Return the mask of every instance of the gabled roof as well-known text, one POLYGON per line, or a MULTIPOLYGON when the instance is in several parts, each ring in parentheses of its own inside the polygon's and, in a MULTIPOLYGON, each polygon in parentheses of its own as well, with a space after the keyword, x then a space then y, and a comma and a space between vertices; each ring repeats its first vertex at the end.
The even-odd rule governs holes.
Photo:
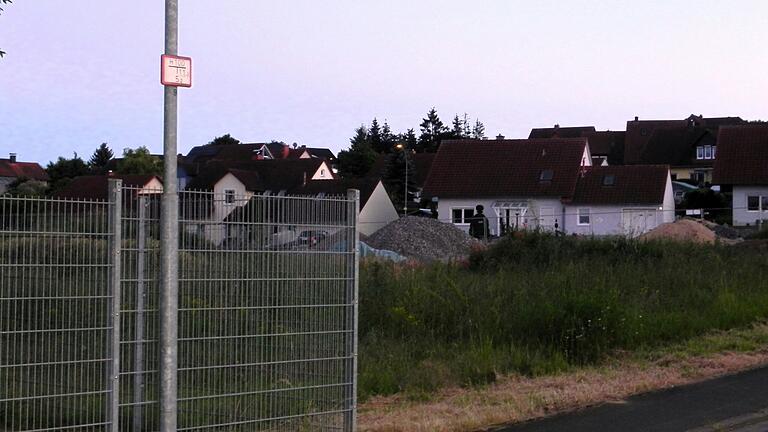
POLYGON ((424 195, 441 198, 506 197, 531 197, 544 196, 560 198, 572 195, 587 143, 586 137, 566 139, 489 140, 451 140, 443 141, 435 157, 424 187, 424 195), (551 180, 541 181, 543 171, 551 171, 551 180))
POLYGON ((733 126, 722 127, 719 131, 717 153, 713 173, 713 183, 724 185, 768 185, 768 124, 756 124, 755 125, 733 126))
POLYGON ((700 145, 716 145, 716 137, 710 129, 700 126, 685 126, 683 127, 659 129, 654 131, 640 158, 640 162, 644 164, 668 164, 674 166, 712 166, 713 159, 700 160, 696 159, 696 147, 700 145))
POLYGON ((203 163, 214 159, 219 160, 238 161, 251 160, 257 158, 257 152, 266 144, 262 143, 244 143, 246 144, 206 145, 197 146, 191 149, 185 158, 186 162, 191 163, 203 163))
POLYGON ((624 155, 624 164, 637 164, 642 163, 642 156, 653 133, 659 129, 684 128, 688 125, 688 120, 631 120, 627 122, 626 129, 624 155))
POLYGON ((595 132, 595 126, 560 127, 558 124, 551 128, 536 128, 532 129, 529 135, 529 139, 554 138, 577 138, 583 136, 583 134, 588 133, 595 132))
POLYGON ((592 156, 606 156, 610 165, 619 165, 623 164, 624 155, 625 131, 594 131, 582 133, 582 136, 587 138, 592 156))
POLYGON ((273 192, 288 191, 310 180, 325 161, 321 159, 284 159, 280 160, 262 160, 225 162, 221 161, 212 161, 200 168, 200 173, 189 182, 187 189, 206 190, 211 190, 217 182, 227 174, 231 173, 246 186, 246 189, 252 192, 262 192, 268 190, 273 192))
POLYGON ((313 148, 305 147, 304 150, 308 151, 311 156, 325 159, 331 161, 335 161, 336 157, 333 152, 329 149, 325 148, 313 148))
POLYGON ((160 178, 154 175, 124 175, 114 174, 109 176, 107 175, 82 176, 76 177, 63 188, 53 194, 54 197, 61 198, 83 199, 106 200, 108 197, 108 179, 121 179, 124 187, 142 188, 148 185, 152 180, 156 179, 160 182, 160 178))
POLYGON ((49 177, 45 170, 36 162, 13 162, 9 159, 4 159, 0 158, 0 177, 26 178, 31 180, 48 181, 49 177))
POLYGON ((290 194, 302 196, 316 196, 321 193, 327 196, 333 196, 346 197, 348 189, 358 189, 360 192, 360 208, 364 207, 373 192, 381 180, 376 178, 361 178, 357 179, 347 179, 321 180, 309 181, 306 185, 300 186, 290 191, 290 194))
POLYGON ((649 204, 658 205, 663 204, 669 171, 669 167, 665 165, 630 165, 628 166, 599 166, 585 167, 579 175, 575 193, 570 201, 566 200, 566 203, 598 205, 649 204))

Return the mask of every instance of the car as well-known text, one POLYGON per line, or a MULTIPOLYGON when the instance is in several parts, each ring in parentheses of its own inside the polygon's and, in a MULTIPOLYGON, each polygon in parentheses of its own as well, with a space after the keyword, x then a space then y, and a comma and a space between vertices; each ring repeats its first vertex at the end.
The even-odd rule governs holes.
POLYGON ((327 231, 311 230, 306 230, 300 232, 297 237, 297 244, 302 245, 314 246, 320 241, 327 237, 327 231))

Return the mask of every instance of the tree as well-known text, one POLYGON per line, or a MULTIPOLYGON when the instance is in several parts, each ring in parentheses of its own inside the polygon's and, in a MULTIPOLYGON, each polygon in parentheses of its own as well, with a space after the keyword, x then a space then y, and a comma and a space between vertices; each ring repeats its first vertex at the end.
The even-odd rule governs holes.
POLYGON ((156 175, 160 175, 163 169, 162 162, 157 156, 152 155, 146 147, 142 146, 135 149, 124 149, 123 158, 118 164, 116 171, 120 174, 156 175))
POLYGON ((413 128, 408 128, 405 134, 401 134, 400 140, 405 143, 407 149, 414 150, 418 147, 418 140, 416 136, 413 128))
POLYGON ((378 153, 382 153, 387 152, 383 145, 381 134, 381 130, 376 118, 374 118, 368 131, 368 141, 370 145, 374 152, 378 153))
POLYGON ((477 139, 484 139, 486 138, 485 133, 485 128, 483 123, 478 119, 477 118, 475 124, 472 130, 472 138, 477 139))
POLYGON ((460 117, 456 114, 452 122, 452 129, 450 135, 452 138, 459 139, 465 138, 464 131, 464 125, 460 117))
POLYGON ((59 157, 56 162, 51 162, 47 165, 46 170, 50 179, 51 192, 57 191, 67 185, 73 178, 89 174, 89 170, 87 165, 75 152, 70 160, 63 157, 59 157))
POLYGON ((107 143, 102 143, 94 152, 89 161, 88 164, 91 173, 96 174, 105 174, 107 171, 107 167, 109 163, 113 158, 114 155, 112 151, 108 146, 107 143))
POLYGON ((237 139, 233 137, 229 134, 226 134, 218 137, 215 137, 212 141, 207 144, 210 145, 234 145, 242 143, 237 139))
POLYGON ((376 159, 377 155, 375 151, 371 148, 369 141, 369 133, 363 124, 355 130, 355 135, 350 139, 351 145, 349 149, 341 151, 337 157, 340 176, 348 178, 361 177, 368 173, 376 159))
POLYGON ((465 111, 462 122, 464 129, 463 133, 463 137, 466 138, 470 138, 472 135, 472 129, 469 122, 469 117, 467 113, 465 111))
MULTIPOLYGON (((12 0, 0 0, 0 5, 8 4, 12 3, 12 0)), ((4 56, 6 53, 0 49, 0 58, 4 57, 4 56)), ((1 6, 0 8, 0 12, 1 14, 4 10, 1 6)))
POLYGON ((427 114, 427 118, 424 118, 420 126, 421 133, 418 144, 418 150, 425 152, 436 152, 439 146, 439 143, 447 131, 447 129, 439 118, 435 108, 433 107, 427 114))
POLYGON ((396 136, 392 134, 390 127, 385 119, 385 121, 381 130, 381 142, 384 152, 391 152, 397 140, 396 136))
POLYGON ((18 178, 17 180, 8 185, 7 194, 15 196, 21 196, 40 197, 44 196, 49 186, 45 182, 23 178, 18 178))

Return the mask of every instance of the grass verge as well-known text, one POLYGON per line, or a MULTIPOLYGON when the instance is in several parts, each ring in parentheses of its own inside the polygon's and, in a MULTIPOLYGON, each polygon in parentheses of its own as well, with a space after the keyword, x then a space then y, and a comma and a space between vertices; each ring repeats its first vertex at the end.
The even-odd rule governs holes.
POLYGON ((451 387, 438 390, 425 400, 416 400, 403 394, 371 398, 360 406, 359 423, 361 431, 378 432, 423 431, 466 431, 484 429, 492 430, 494 424, 522 421, 607 402, 617 402, 631 395, 690 383, 763 365, 768 364, 768 323, 762 322, 746 328, 712 332, 661 348, 644 349, 633 352, 616 352, 598 365, 579 367, 565 372, 534 377, 512 374, 500 376, 493 384, 480 387, 451 387))

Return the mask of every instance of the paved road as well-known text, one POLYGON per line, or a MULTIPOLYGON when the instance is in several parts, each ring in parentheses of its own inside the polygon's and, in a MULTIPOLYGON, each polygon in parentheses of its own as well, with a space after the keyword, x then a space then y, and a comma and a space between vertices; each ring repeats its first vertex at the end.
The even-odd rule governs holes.
POLYGON ((541 420, 494 429, 494 432, 590 432, 606 431, 629 432, 651 431, 656 432, 711 432, 715 431, 732 432, 768 432, 768 366, 734 375, 694 384, 632 397, 620 403, 606 404, 572 413, 555 416, 541 420))

